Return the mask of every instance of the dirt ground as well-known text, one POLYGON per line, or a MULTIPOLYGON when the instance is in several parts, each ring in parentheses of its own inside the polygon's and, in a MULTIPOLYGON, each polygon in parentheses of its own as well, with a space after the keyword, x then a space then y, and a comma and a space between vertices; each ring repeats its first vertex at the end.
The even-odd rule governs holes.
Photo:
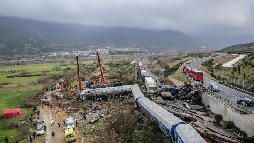
MULTIPOLYGON (((49 92, 48 91, 47 96, 52 102, 53 108, 51 109, 50 110, 49 106, 44 105, 42 109, 42 106, 38 107, 38 108, 40 111, 40 115, 39 117, 43 118, 46 125, 46 130, 43 136, 36 136, 35 140, 31 141, 34 143, 66 143, 65 137, 64 134, 63 124, 64 118, 71 116, 69 115, 65 112, 63 108, 59 108, 56 103, 56 99, 53 97, 51 97, 51 92, 49 92), (53 119, 55 122, 53 126, 50 125, 50 121, 53 119), (54 139, 52 136, 52 131, 56 133, 55 134, 54 139), (58 126, 58 122, 62 123, 61 124, 60 127, 58 126)), ((82 141, 82 137, 80 133, 79 135, 79 129, 77 126, 75 129, 75 134, 77 139, 76 141, 77 143, 81 143, 82 141)), ((28 141, 26 140, 24 140, 20 143, 28 143, 28 141)), ((61 98, 60 100, 62 100, 61 98)))

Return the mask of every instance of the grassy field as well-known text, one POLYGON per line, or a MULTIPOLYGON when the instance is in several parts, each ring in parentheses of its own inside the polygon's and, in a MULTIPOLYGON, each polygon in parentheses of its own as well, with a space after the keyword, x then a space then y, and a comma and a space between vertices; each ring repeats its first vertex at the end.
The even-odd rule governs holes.
MULTIPOLYGON (((183 75, 179 69, 178 67, 177 69, 173 74, 172 72, 171 78, 173 78, 182 82, 184 82, 189 83, 190 81, 183 75)), ((182 62, 190 60, 195 59, 195 57, 189 57, 191 56, 187 57, 186 57, 179 60, 174 60, 174 62, 170 63, 169 66, 171 68, 175 66, 176 65, 178 65, 182 62)))
POLYGON ((221 63, 222 64, 227 63, 227 62, 232 60, 239 56, 240 55, 235 55, 230 54, 220 57, 216 57, 214 60, 215 63, 221 63))
POLYGON ((190 83, 190 82, 187 78, 187 77, 183 75, 183 73, 179 70, 177 70, 171 77, 182 82, 190 83))
MULTIPOLYGON (((20 108, 21 104, 22 104, 23 100, 30 97, 32 92, 36 93, 41 91, 42 90, 42 86, 37 84, 32 84, 32 82, 37 83, 39 76, 23 77, 19 77, 7 78, 7 76, 11 76, 18 75, 24 71, 32 75, 37 74, 41 74, 42 76, 42 71, 48 71, 44 74, 48 75, 52 74, 61 73, 64 71, 62 70, 68 68, 72 68, 75 66, 73 65, 60 66, 60 63, 46 63, 42 64, 38 64, 20 65, 14 65, 10 66, 0 67, 0 102, 0 116, 2 116, 3 109, 20 108), (53 69, 56 65, 61 67, 61 69, 57 71, 53 69), (2 84, 5 83, 10 83, 6 85, 2 84)), ((10 128, 5 125, 10 121, 1 119, 0 122, 0 142, 4 142, 4 138, 6 135, 9 139, 9 141, 14 142, 21 139, 22 138, 17 135, 19 134, 19 130, 15 128, 10 128)), ((27 108, 21 108, 24 117, 25 116, 31 113, 31 109, 27 108)))
POLYGON ((22 77, 17 77, 9 78, 6 76, 11 76, 18 75, 20 74, 22 70, 26 70, 28 72, 33 75, 36 74, 42 74, 42 71, 47 71, 46 74, 47 75, 53 74, 62 73, 64 69, 69 68, 75 68, 74 65, 70 65, 60 66, 60 64, 61 63, 47 63, 45 64, 40 64, 20 65, 16 65, 10 66, 0 67, 0 73, 1 71, 0 78, 0 84, 3 83, 10 83, 7 85, 2 85, 2 88, 0 88, 0 101, 1 99, 0 106, 0 115, 2 115, 2 110, 8 108, 15 108, 20 106, 20 104, 21 100, 27 97, 27 94, 33 90, 39 91, 41 88, 40 84, 35 86, 29 83, 33 82, 37 82, 40 76, 22 77), (57 71, 53 70, 55 66, 59 66, 61 69, 57 71), (10 71, 17 71, 14 73, 8 71, 10 71))
POLYGON ((61 73, 63 69, 67 68, 67 66, 63 66, 60 71, 56 71, 52 70, 55 66, 59 66, 61 64, 59 63, 48 63, 46 64, 39 64, 21 65, 17 65, 1 67, 0 68, 1 75, 0 76, 0 83, 20 83, 18 82, 25 84, 38 80, 39 76, 23 77, 19 77, 7 78, 7 76, 12 76, 17 75, 21 73, 21 71, 25 71, 28 72, 33 75, 34 74, 42 74, 42 71, 48 71, 48 73, 46 74, 61 73), (12 71, 17 71, 14 73, 10 72, 12 71))
MULTIPOLYGON (((18 141, 23 139, 21 138, 23 137, 19 136, 19 130, 18 130, 14 128, 9 128, 8 125, 9 127, 9 123, 10 121, 8 120, 0 120, 0 141, 1 143, 4 142, 5 137, 8 137, 9 141, 9 142, 13 142, 18 141)), ((32 113, 32 109, 23 108, 22 111, 23 114, 22 117, 26 117, 24 116, 29 115, 32 113)))
POLYGON ((197 57, 192 57, 188 56, 188 57, 183 58, 179 60, 174 60, 174 62, 169 63, 169 67, 173 67, 173 66, 178 64, 183 61, 191 60, 196 58, 197 57))

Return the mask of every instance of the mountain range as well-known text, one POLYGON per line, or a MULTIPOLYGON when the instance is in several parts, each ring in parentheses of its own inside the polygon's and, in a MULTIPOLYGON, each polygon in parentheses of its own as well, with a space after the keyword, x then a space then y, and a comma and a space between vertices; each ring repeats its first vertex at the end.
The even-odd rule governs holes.
POLYGON ((113 27, 86 26, 82 25, 68 24, 53 23, 37 21, 12 17, 0 17, 0 45, 1 55, 24 54, 37 54, 43 52, 57 51, 61 50, 63 51, 70 50, 64 46, 60 46, 56 48, 51 48, 56 44, 65 44, 82 43, 82 46, 74 46, 75 49, 80 50, 91 45, 101 47, 112 47, 121 48, 125 47, 140 48, 155 51, 165 51, 171 49, 185 49, 189 50, 198 49, 202 46, 199 41, 183 33, 178 31, 168 30, 160 31, 137 28, 113 27))

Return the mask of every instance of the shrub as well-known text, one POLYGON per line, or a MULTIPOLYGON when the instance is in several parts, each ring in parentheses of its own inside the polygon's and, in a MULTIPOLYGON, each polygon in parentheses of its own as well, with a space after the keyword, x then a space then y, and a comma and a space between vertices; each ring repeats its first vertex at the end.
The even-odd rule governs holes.
POLYGON ((226 124, 226 128, 229 129, 233 129, 235 126, 233 121, 227 121, 226 124))
POLYGON ((55 66, 51 69, 54 71, 60 71, 61 69, 61 67, 56 65, 57 66, 55 66))
POLYGON ((240 135, 244 136, 242 137, 247 137, 247 133, 243 131, 240 131, 240 135))
POLYGON ((216 123, 219 124, 220 124, 220 123, 223 119, 222 115, 218 114, 216 114, 215 117, 216 123))

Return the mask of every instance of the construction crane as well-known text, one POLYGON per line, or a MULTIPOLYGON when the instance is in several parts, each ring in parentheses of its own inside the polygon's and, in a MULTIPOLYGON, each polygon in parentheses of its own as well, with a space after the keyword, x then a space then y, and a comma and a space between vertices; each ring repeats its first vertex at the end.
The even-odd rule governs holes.
POLYGON ((76 55, 77 65, 78 78, 79 84, 79 91, 81 91, 82 90, 81 79, 79 67, 78 59, 78 55, 76 55))
POLYGON ((98 49, 96 53, 97 53, 97 55, 98 61, 101 73, 101 83, 105 83, 106 82, 105 79, 103 71, 104 66, 103 68, 101 62, 101 61, 98 49))

